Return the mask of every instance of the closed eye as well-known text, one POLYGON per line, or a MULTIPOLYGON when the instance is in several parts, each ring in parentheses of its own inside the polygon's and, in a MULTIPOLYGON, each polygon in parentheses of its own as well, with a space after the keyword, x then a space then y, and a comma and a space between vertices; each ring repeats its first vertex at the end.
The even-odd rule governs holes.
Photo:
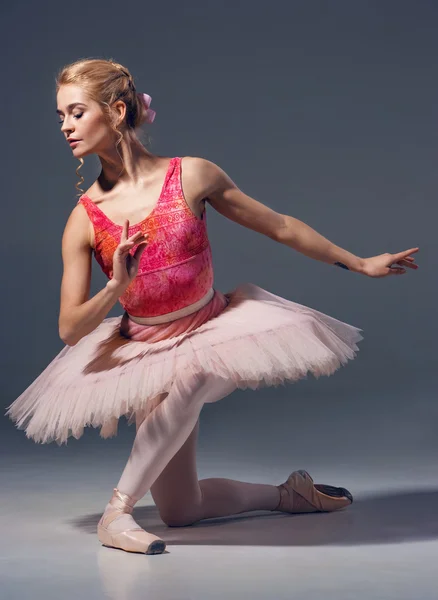
MULTIPOLYGON (((76 118, 80 118, 83 114, 84 113, 80 113, 76 115, 72 115, 76 118)), ((63 120, 58 121, 59 124, 62 124, 63 122, 63 120)))

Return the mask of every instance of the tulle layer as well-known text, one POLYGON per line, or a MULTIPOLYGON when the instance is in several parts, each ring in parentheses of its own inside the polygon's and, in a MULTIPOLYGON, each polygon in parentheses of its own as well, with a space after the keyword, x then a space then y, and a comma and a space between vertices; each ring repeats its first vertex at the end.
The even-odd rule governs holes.
POLYGON ((362 330, 313 309, 275 295, 251 283, 238 285, 234 291, 224 294, 217 290, 209 303, 197 312, 172 322, 158 325, 138 325, 124 315, 105 319, 97 328, 73 346, 65 346, 28 388, 9 406, 6 414, 37 443, 66 442, 69 436, 81 437, 85 426, 100 427, 100 435, 105 438, 116 435, 119 417, 125 416, 131 424, 138 414, 146 415, 156 404, 157 397, 169 391, 173 381, 178 377, 183 378, 192 373, 213 373, 233 382, 240 389, 274 386, 306 377, 309 372, 316 377, 333 374, 339 367, 355 357, 362 330))

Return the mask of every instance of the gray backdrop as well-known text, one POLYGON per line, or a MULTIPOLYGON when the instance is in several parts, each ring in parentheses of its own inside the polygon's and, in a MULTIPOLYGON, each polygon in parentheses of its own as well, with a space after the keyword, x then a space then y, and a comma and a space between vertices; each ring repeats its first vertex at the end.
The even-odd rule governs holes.
MULTIPOLYGON (((215 286, 226 293, 245 280, 364 329, 358 357, 330 377, 310 378, 281 388, 240 391, 202 410, 198 465, 203 474, 279 484, 294 468, 307 468, 327 483, 344 485, 365 498, 379 487, 387 493, 419 487, 434 490, 429 499, 436 507, 437 395, 436 323, 438 38, 437 34, 438 2, 420 0, 234 1, 187 0, 148 3, 132 0, 127 4, 99 2, 5 4, 2 8, 2 109, 3 223, 1 240, 3 261, 2 304, 3 324, 2 397, 5 408, 28 386, 63 347, 57 328, 62 270, 61 239, 64 225, 76 202, 76 161, 58 128, 54 82, 58 68, 81 57, 111 58, 129 67, 139 90, 150 94, 157 116, 150 130, 153 152, 165 156, 202 156, 220 165, 243 191, 276 210, 301 219, 340 246, 363 257, 419 246, 418 269, 399 277, 371 279, 311 259, 222 217, 208 204, 208 224, 215 269, 215 286)), ((121 419, 118 438, 102 441, 92 428, 78 441, 71 437, 67 446, 35 445, 5 417, 1 420, 2 472, 10 486, 1 490, 12 511, 19 490, 34 494, 32 503, 44 504, 48 487, 71 494, 79 487, 84 505, 71 501, 82 513, 90 510, 84 499, 94 491, 96 516, 107 501, 127 459, 135 431, 121 419)), ((383 524, 354 531, 353 544, 398 540, 394 532, 404 528, 408 541, 437 536, 438 528, 430 502, 420 512, 430 519, 406 525, 405 515, 382 535, 383 524)), ((98 159, 86 156, 84 190, 100 173, 98 159)), ((93 260, 92 295, 107 281, 93 260)), ((10 580, 20 592, 19 549, 10 580)), ((108 316, 122 314, 117 304, 108 316)))

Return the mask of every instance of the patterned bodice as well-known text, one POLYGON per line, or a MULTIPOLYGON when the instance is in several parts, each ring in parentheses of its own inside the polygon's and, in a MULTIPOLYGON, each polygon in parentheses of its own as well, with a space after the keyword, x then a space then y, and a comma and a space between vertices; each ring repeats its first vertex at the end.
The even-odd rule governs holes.
MULTIPOLYGON (((140 230, 149 234, 147 246, 140 259, 138 273, 119 300, 124 309, 131 315, 144 317, 161 315, 175 311, 194 303, 204 296, 213 285, 213 271, 211 249, 208 237, 206 222, 206 209, 200 219, 193 213, 185 200, 181 184, 181 157, 173 157, 170 162, 160 196, 151 213, 140 222, 129 227, 128 237, 140 230)), ((112 222, 87 195, 83 194, 78 200, 85 208, 94 228, 95 243, 94 256, 108 278, 112 279, 112 268, 113 254, 120 241, 123 227, 112 222)), ((137 245, 129 251, 134 255, 137 245)))

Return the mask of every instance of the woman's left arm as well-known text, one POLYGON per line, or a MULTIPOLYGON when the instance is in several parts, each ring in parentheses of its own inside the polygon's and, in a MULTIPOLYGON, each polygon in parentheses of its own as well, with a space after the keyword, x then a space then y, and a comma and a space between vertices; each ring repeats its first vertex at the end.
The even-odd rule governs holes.
POLYGON ((226 173, 217 165, 208 160, 197 158, 196 170, 198 182, 202 188, 202 195, 219 213, 233 221, 261 233, 282 244, 286 245, 311 258, 372 277, 384 277, 388 275, 406 273, 405 267, 418 269, 411 254, 418 252, 419 248, 413 248, 395 254, 387 253, 368 258, 361 258, 336 245, 302 221, 291 216, 282 214, 275 211, 241 191, 226 173), (399 265, 391 268, 393 264, 399 265))

